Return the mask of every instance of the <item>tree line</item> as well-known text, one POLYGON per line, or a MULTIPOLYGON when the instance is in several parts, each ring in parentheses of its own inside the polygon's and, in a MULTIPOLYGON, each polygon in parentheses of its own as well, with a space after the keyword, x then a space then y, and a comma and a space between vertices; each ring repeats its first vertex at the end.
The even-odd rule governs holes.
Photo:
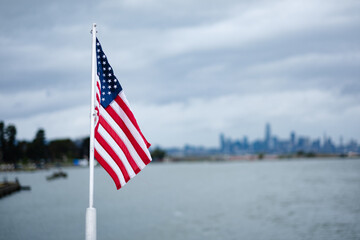
MULTIPOLYGON (((89 153, 89 145, 90 141, 89 137, 82 138, 74 141, 69 138, 50 140, 52 141, 47 141, 45 131, 44 129, 38 129, 32 141, 21 140, 17 140, 16 136, 17 132, 16 126, 12 124, 5 125, 4 121, 0 121, 0 163, 16 164, 21 163, 29 163, 42 164, 62 162, 72 161, 74 159, 88 159, 89 153)), ((162 161, 166 154, 166 152, 158 147, 150 152, 154 161, 162 161)))
POLYGON ((44 163, 65 162, 77 158, 87 158, 89 153, 89 137, 87 137, 74 141, 69 138, 50 140, 52 141, 47 141, 45 131, 44 129, 38 129, 32 141, 20 140, 16 139, 17 131, 16 126, 12 124, 5 125, 4 121, 0 121, 0 163, 7 163, 11 164, 24 163, 44 163))

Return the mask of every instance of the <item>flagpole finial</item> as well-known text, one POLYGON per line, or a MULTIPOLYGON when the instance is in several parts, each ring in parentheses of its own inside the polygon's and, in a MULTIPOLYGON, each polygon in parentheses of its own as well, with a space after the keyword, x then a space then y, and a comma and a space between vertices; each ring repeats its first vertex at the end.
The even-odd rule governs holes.
MULTIPOLYGON (((94 23, 92 25, 92 29, 90 31, 91 35, 93 33, 93 29, 96 29, 97 25, 98 24, 94 23)), ((97 29, 96 32, 97 34, 97 29)))

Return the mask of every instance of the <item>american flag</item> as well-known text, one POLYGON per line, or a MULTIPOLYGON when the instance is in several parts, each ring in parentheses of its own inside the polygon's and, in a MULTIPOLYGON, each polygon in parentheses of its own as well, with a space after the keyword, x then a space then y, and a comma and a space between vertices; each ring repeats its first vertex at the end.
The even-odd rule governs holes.
POLYGON ((116 185, 117 189, 119 189, 138 173, 152 160, 148 149, 150 145, 143 135, 131 110, 123 90, 110 65, 98 39, 96 39, 97 76, 95 113, 97 113, 95 129, 95 140, 94 144, 95 150, 95 158, 108 173, 112 178, 116 185))

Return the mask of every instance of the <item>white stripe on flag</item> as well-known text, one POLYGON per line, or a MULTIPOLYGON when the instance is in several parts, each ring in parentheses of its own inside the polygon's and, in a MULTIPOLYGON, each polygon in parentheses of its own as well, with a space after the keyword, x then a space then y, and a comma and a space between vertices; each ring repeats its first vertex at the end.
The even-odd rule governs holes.
POLYGON ((124 93, 124 91, 121 91, 119 94, 120 98, 122 98, 125 103, 130 110, 132 111, 129 103, 124 93))
POLYGON ((118 105, 116 101, 113 101, 110 105, 119 116, 124 122, 126 126, 127 126, 131 133, 134 137, 149 159, 151 159, 151 157, 149 153, 146 145, 143 139, 140 134, 136 128, 132 123, 120 106, 118 105))
POLYGON ((114 140, 103 127, 100 123, 98 130, 99 135, 100 134, 113 150, 119 158, 125 167, 128 174, 130 178, 132 178, 136 175, 132 168, 127 160, 127 159, 121 148, 120 148, 114 140))
POLYGON ((123 175, 120 169, 113 159, 111 157, 103 148, 97 140, 95 138, 95 148, 96 150, 112 169, 116 174, 120 182, 121 186, 124 186, 126 183, 123 175))
POLYGON ((115 121, 113 119, 101 105, 100 108, 101 115, 104 119, 111 127, 116 133, 123 141, 125 145, 129 151, 135 162, 140 169, 142 169, 146 166, 140 157, 131 143, 125 134, 115 121))

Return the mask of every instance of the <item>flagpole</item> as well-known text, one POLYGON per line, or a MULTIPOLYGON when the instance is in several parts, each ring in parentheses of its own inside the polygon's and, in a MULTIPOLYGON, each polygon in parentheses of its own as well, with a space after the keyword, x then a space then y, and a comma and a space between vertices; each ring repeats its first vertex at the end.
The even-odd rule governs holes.
POLYGON ((91 95, 90 126, 90 139, 89 174, 89 206, 86 210, 86 240, 96 240, 96 210, 93 206, 94 184, 94 138, 95 116, 95 89, 96 67, 96 25, 97 24, 93 23, 92 28, 92 64, 91 62, 92 70, 92 78, 91 95))

